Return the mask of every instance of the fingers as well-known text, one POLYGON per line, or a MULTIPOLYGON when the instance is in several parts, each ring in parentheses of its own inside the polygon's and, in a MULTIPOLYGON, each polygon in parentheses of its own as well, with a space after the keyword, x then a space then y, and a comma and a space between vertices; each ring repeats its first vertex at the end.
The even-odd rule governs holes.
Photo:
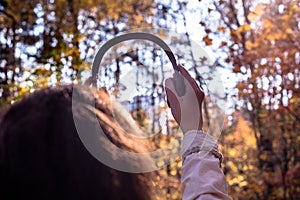
POLYGON ((200 92, 201 92, 199 88, 196 90, 188 80, 185 76, 190 76, 187 72, 184 77, 180 72, 181 76, 183 76, 186 88, 186 94, 183 96, 178 96, 177 90, 175 88, 174 78, 170 78, 166 79, 165 84, 165 89, 167 98, 167 102, 170 109, 174 117, 178 124, 181 128, 183 132, 187 132, 187 130, 197 130, 201 128, 203 123, 202 116, 202 111, 201 106, 203 97, 200 92))
POLYGON ((180 122, 181 119, 180 104, 178 100, 178 96, 174 86, 171 78, 167 78, 165 82, 165 89, 167 97, 167 101, 168 105, 171 109, 171 111, 174 117, 177 122, 180 122))
POLYGON ((169 96, 172 94, 170 94, 172 90, 171 87, 175 87, 173 85, 173 81, 172 83, 171 78, 167 78, 169 79, 166 79, 165 83, 165 87, 167 98, 167 103, 170 108, 171 108, 171 105, 169 101, 169 96))
POLYGON ((172 108, 176 107, 178 104, 177 105, 178 99, 177 101, 178 97, 178 96, 172 80, 172 78, 167 78, 169 79, 166 79, 165 83, 165 87, 167 98, 167 102, 169 107, 172 108))
POLYGON ((166 90, 168 90, 176 94, 176 91, 173 83, 172 78, 169 78, 165 80, 165 84, 166 90))

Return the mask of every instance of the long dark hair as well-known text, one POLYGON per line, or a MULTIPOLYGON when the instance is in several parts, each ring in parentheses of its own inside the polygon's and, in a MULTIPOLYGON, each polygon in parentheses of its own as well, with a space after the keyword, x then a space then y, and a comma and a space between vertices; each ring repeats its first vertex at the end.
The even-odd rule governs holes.
MULTIPOLYGON (((85 148, 79 138, 74 124, 72 110, 72 98, 73 86, 62 86, 44 89, 27 96, 18 102, 14 103, 2 119, 0 133, 0 199, 92 199, 115 200, 122 199, 126 200, 145 199, 150 199, 151 195, 151 189, 148 183, 151 182, 151 173, 135 174, 117 171, 106 166, 94 158, 85 148)), ((129 137, 121 131, 113 128, 115 126, 105 125, 104 131, 112 141, 123 147, 136 152, 144 151, 147 147, 142 144, 134 145, 129 137), (120 138, 118 134, 125 136, 120 138)), ((105 91, 96 91, 96 109, 109 117, 112 116, 110 106, 105 103, 108 96, 105 91)), ((89 121, 89 116, 87 111, 84 106, 77 112, 89 121)), ((101 118, 98 118, 101 123, 101 118)))

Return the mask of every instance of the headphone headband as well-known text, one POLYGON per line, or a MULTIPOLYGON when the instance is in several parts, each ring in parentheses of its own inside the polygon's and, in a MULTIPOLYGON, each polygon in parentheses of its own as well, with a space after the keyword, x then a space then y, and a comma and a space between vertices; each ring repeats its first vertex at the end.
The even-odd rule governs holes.
POLYGON ((101 61, 105 53, 113 46, 121 42, 130 40, 135 39, 139 39, 152 41, 153 42, 160 46, 164 50, 171 62, 174 69, 174 70, 179 71, 179 69, 177 65, 175 57, 168 45, 161 39, 153 34, 147 33, 137 32, 133 32, 135 33, 129 33, 114 37, 115 38, 111 39, 104 44, 98 51, 94 59, 92 67, 92 82, 95 87, 97 83, 98 73, 101 61))

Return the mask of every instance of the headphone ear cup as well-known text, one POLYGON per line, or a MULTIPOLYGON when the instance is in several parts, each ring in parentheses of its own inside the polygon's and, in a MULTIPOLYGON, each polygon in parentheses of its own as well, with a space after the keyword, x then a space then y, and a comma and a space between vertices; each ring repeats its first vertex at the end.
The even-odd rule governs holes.
POLYGON ((185 95, 186 91, 186 85, 185 87, 183 76, 179 73, 181 72, 175 71, 174 77, 172 78, 173 84, 177 93, 177 95, 181 97, 185 95))

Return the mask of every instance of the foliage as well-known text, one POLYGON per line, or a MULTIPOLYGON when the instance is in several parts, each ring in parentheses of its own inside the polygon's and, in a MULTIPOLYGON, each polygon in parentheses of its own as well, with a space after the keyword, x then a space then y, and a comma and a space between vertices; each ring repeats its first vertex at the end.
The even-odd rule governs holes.
MULTIPOLYGON (((247 188, 256 193, 256 197, 246 196, 252 199, 292 199, 297 197, 290 191, 298 190, 299 185, 287 185, 287 172, 299 163, 299 140, 300 136, 299 129, 299 68, 299 26, 298 22, 300 18, 299 1, 272 1, 267 4, 244 0, 240 1, 213 1, 211 5, 213 9, 209 12, 220 15, 219 27, 215 27, 204 24, 208 34, 204 39, 213 33, 222 41, 220 47, 227 55, 223 62, 231 65, 238 79, 235 90, 238 94, 238 100, 237 109, 243 112, 244 117, 250 122, 256 142, 256 165, 260 179, 253 182, 260 187, 251 189, 253 183, 245 183, 247 188)), ((241 196, 235 193, 238 200, 249 192, 244 191, 241 196)), ((254 174, 249 170, 245 173, 249 176, 254 174)), ((247 159, 252 159, 253 154, 248 154, 247 159)))
POLYGON ((0 27, 1 39, 0 45, 1 57, 0 79, 1 91, 1 104, 6 104, 22 96, 28 91, 32 91, 48 85, 63 83, 71 83, 81 79, 81 71, 86 70, 86 66, 85 62, 91 61, 98 44, 102 41, 131 27, 150 25, 145 20, 146 17, 150 17, 153 9, 153 2, 145 1, 97 1, 75 1, 71 0, 65 1, 60 0, 56 1, 18 1, 2 0, 0 6, 0 19, 1 23, 0 27), (42 79, 43 84, 35 84, 38 79, 42 79))
MULTIPOLYGON (((30 92, 51 85, 82 82, 88 76, 93 57, 100 43, 120 33, 134 28, 149 27, 171 29, 183 34, 172 37, 171 48, 176 49, 175 53, 180 63, 186 64, 198 82, 207 94, 208 90, 203 81, 212 78, 216 68, 230 69, 238 81, 231 92, 228 88, 226 96, 218 96, 222 99, 235 99, 233 112, 229 114, 220 140, 225 157, 224 170, 233 199, 298 199, 300 188, 300 150, 300 114, 300 66, 299 40, 300 0, 276 0, 268 2, 245 0, 203 0, 198 2, 201 9, 194 11, 187 1, 142 1, 128 0, 124 1, 100 0, 65 1, 61 0, 0 0, 0 100, 1 110, 30 92), (202 28, 202 32, 197 34, 202 44, 211 49, 219 56, 213 66, 208 63, 206 57, 196 57, 192 51, 192 43, 187 26, 187 13, 200 13, 199 24, 202 28)), ((119 98, 124 88, 122 77, 129 71, 135 69, 136 78, 134 83, 140 92, 124 105, 130 110, 134 119, 144 131, 156 137, 151 137, 154 148, 163 147, 179 135, 174 134, 179 126, 164 112, 168 109, 164 102, 163 79, 159 72, 167 62, 162 51, 148 43, 140 44, 134 43, 132 51, 121 54, 114 47, 110 50, 102 62, 106 67, 101 70, 100 74, 105 84, 115 97, 119 98), (167 117, 165 123, 161 124, 160 120, 163 116, 167 117)), ((157 199, 181 199, 179 188, 181 161, 179 159, 159 171, 153 186, 157 188, 157 199)), ((212 97, 208 96, 204 103, 205 119, 205 129, 217 130, 213 123, 209 123, 213 115, 213 106, 209 103, 212 97)), ((167 160, 168 155, 161 155, 163 159, 158 162, 157 166, 163 166, 167 160)), ((165 37, 166 33, 162 31, 158 35, 165 37)), ((175 149, 179 148, 179 144, 175 143, 175 149)))

